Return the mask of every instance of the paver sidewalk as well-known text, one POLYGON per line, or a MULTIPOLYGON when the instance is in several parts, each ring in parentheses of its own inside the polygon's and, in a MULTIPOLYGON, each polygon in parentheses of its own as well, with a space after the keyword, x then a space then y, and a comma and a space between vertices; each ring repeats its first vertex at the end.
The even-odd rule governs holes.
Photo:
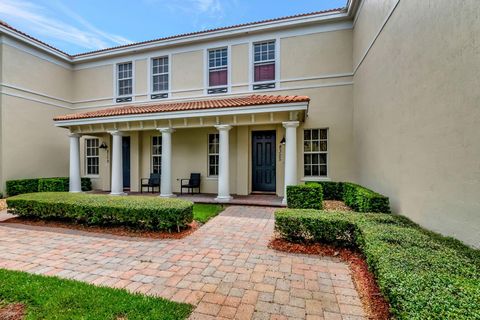
POLYGON ((125 288, 131 291, 161 296, 175 301, 191 303, 197 306, 191 319, 363 319, 365 315, 360 300, 352 282, 348 266, 337 259, 284 253, 269 249, 267 245, 273 233, 273 208, 231 206, 187 238, 179 240, 156 240, 98 235, 82 232, 8 224, 0 224, 0 268, 20 270, 38 274, 51 275, 83 281, 98 285, 125 288))

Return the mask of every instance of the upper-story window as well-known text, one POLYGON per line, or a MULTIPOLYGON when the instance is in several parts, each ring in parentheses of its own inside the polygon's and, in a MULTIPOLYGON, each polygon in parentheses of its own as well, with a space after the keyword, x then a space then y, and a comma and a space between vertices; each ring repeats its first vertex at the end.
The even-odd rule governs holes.
POLYGON ((222 93, 227 92, 228 78, 228 48, 221 48, 219 49, 213 49, 208 51, 208 84, 209 88, 208 93, 222 93))
POLYGON ((133 90, 133 65, 132 62, 122 63, 117 65, 117 95, 121 98, 117 99, 117 102, 131 101, 131 97, 127 99, 123 97, 132 96, 133 90))
POLYGON ((166 57, 152 58, 152 93, 151 98, 153 99, 164 98, 168 98, 169 82, 169 60, 167 55, 166 57))
MULTIPOLYGON (((276 45, 275 41, 264 41, 266 42, 255 43, 253 48, 254 64, 254 82, 264 82, 275 81, 276 57, 276 45)), ((272 83, 267 83, 260 85, 254 85, 254 89, 259 89, 274 88, 276 84, 272 83)))

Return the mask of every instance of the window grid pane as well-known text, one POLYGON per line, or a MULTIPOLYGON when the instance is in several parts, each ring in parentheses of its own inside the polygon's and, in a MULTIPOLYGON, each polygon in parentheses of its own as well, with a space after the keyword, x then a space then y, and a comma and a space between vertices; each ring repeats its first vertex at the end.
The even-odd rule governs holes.
POLYGON ((85 153, 86 165, 85 163, 86 170, 86 174, 89 175, 98 175, 99 173, 99 139, 95 138, 91 139, 86 139, 85 142, 85 149, 86 147, 85 153))
POLYGON ((209 134, 208 137, 208 176, 218 176, 219 151, 219 134, 209 134))
POLYGON ((209 87, 216 86, 226 86, 228 83, 228 52, 227 48, 209 50, 208 55, 209 63, 208 61, 209 69, 209 87))
POLYGON ((118 90, 118 95, 120 96, 127 95, 131 95, 133 91, 133 67, 131 62, 127 62, 129 63, 125 63, 119 64, 117 66, 117 72, 118 84, 117 82, 118 90))
POLYGON ((161 57, 152 59, 152 92, 168 91, 169 85, 169 78, 168 74, 169 70, 169 64, 168 57, 161 57))
POLYGON ((327 172, 328 149, 328 129, 304 129, 304 176, 327 176, 327 172))
POLYGON ((258 43, 254 44, 254 62, 258 62, 273 61, 275 60, 275 41, 270 41, 266 42, 258 43))
POLYGON ((152 158, 152 173, 157 174, 161 174, 161 165, 162 145, 162 137, 160 136, 156 136, 152 137, 152 152, 151 150, 152 158))
POLYGON ((271 81, 275 81, 275 65, 276 67, 275 59, 275 41, 268 41, 254 44, 254 53, 253 51, 254 59, 254 82, 271 81))

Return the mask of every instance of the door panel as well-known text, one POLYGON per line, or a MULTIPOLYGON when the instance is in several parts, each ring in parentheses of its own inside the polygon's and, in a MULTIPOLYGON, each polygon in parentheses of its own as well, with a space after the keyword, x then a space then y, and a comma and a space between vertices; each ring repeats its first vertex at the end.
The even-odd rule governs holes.
POLYGON ((122 155, 123 177, 123 187, 126 188, 130 188, 130 137, 122 137, 122 155))
POLYGON ((252 191, 276 192, 276 152, 275 148, 276 144, 276 135, 275 131, 253 131, 252 135, 252 191))

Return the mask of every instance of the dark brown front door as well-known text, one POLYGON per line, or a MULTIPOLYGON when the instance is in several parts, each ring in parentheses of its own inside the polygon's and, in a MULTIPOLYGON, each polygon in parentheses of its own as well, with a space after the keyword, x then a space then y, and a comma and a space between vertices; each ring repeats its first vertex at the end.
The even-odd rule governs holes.
POLYGON ((252 191, 275 192, 276 190, 276 147, 276 131, 254 131, 252 134, 252 191))

